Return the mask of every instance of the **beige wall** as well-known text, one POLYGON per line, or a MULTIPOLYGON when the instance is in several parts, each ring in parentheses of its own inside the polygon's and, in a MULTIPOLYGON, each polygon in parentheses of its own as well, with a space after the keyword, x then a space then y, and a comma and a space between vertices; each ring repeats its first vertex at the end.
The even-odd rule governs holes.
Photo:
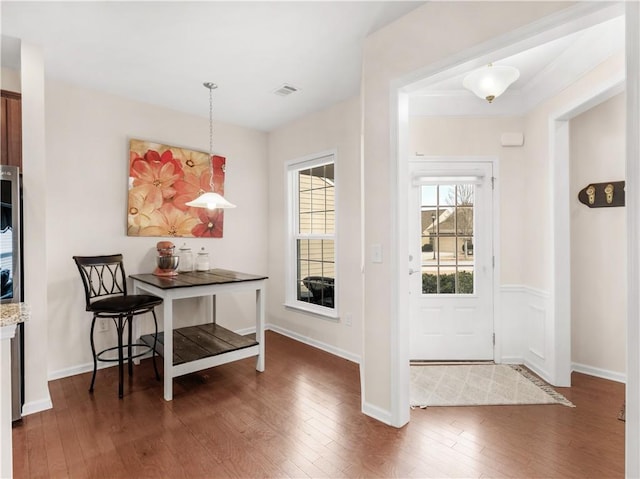
POLYGON ((620 94, 573 119, 570 123, 571 235, 572 362, 577 363, 583 368, 587 367, 623 375, 626 370, 626 208, 589 208, 578 201, 578 192, 591 183, 625 180, 625 94, 620 94))
POLYGON ((523 120, 519 118, 455 118, 411 117, 409 124, 409 152, 431 156, 467 156, 471 157, 489 156, 498 158, 499 171, 494 173, 497 177, 500 194, 499 214, 501 227, 499 239, 501 267, 500 276, 502 284, 522 284, 523 228, 524 217, 522 214, 524 199, 522 192, 524 184, 523 167, 524 158, 523 147, 502 147, 499 139, 504 132, 523 132, 523 120))
POLYGON ((360 190, 360 98, 353 98, 325 110, 311 115, 282 127, 269 134, 269 269, 268 322, 287 333, 322 347, 349 359, 359 360, 361 351, 362 306, 360 229, 361 225, 360 190), (333 149, 337 149, 336 168, 337 263, 339 285, 336 293, 339 306, 337 321, 290 309, 284 307, 285 297, 286 205, 285 162, 333 149), (352 324, 348 326, 346 316, 351 316, 352 324))
POLYGON ((21 92, 21 83, 20 72, 15 70, 2 67, 0 74, 0 88, 4 90, 16 92, 21 92))
MULTIPOLYGON (((415 78, 416 73, 484 42, 530 23, 569 5, 555 2, 429 2, 420 8, 367 38, 364 50, 363 87, 362 96, 364 100, 364 248, 367 252, 373 243, 381 245, 385 262, 372 264, 369 257, 365 259, 364 315, 366 319, 363 332, 364 380, 363 398, 365 409, 383 419, 392 409, 391 375, 396 373, 392 371, 391 342, 394 338, 396 320, 393 308, 395 265, 388 259, 393 255, 392 230, 395 224, 391 183, 396 173, 389 154, 396 148, 391 139, 392 116, 398 114, 389 110, 392 81, 411 77, 415 78)), ((396 421, 388 416, 387 421, 396 421)))
MULTIPOLYGON (((129 138, 146 139, 172 145, 208 151, 209 134, 206 103, 203 103, 203 117, 198 117, 50 80, 46 84, 47 209, 46 220, 48 237, 47 248, 47 276, 49 335, 48 369, 50 374, 74 373, 91 362, 88 334, 91 316, 84 311, 84 298, 79 276, 72 259, 72 255, 124 253, 127 274, 151 272, 155 266, 155 245, 159 237, 126 237, 126 214, 129 138)), ((267 274, 268 203, 267 138, 266 133, 217 122, 214 126, 214 152, 226 156, 225 196, 238 207, 225 211, 224 238, 175 238, 177 248, 185 241, 195 252, 204 246, 209 253, 211 266, 261 274, 267 274)), ((217 302, 219 322, 233 330, 255 326, 254 294, 221 295, 217 302)), ((176 317, 195 316, 205 307, 196 301, 185 300, 176 305, 176 317)), ((98 343, 103 344, 113 333, 98 333, 98 343)), ((145 328, 150 331, 152 321, 147 317, 145 328)), ((197 316, 188 322, 198 322, 197 316)))
POLYGON ((592 97, 593 91, 601 85, 609 85, 614 77, 624 77, 624 54, 620 53, 604 62, 561 92, 538 106, 525 116, 525 129, 527 137, 525 145, 525 173, 527 180, 527 191, 525 209, 529 216, 525 226, 525 237, 529 239, 529 252, 523 265, 524 275, 524 283, 531 287, 549 292, 553 283, 552 249, 551 234, 553 224, 550 216, 552 187, 551 182, 551 168, 549 126, 550 118, 558 113, 567 111, 592 97))

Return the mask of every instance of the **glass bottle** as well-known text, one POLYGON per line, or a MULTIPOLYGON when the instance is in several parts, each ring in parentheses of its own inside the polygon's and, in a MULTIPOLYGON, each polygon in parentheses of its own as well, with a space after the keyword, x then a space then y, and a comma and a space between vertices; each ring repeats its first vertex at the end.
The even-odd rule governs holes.
POLYGON ((179 249, 179 255, 180 259, 179 262, 179 272, 189 272, 193 271, 193 256, 190 246, 189 248, 185 242, 179 249))
POLYGON ((197 255, 196 264, 196 271, 208 271, 210 267, 209 264, 209 255, 207 251, 202 247, 200 251, 197 255))

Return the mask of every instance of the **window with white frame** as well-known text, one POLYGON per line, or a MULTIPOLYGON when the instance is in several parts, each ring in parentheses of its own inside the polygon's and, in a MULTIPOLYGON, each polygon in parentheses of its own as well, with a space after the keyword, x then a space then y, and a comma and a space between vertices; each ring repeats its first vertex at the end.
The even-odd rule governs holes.
POLYGON ((336 317, 336 266, 335 153, 331 152, 296 160, 287 164, 288 188, 288 272, 286 305, 303 309, 332 317, 336 317))

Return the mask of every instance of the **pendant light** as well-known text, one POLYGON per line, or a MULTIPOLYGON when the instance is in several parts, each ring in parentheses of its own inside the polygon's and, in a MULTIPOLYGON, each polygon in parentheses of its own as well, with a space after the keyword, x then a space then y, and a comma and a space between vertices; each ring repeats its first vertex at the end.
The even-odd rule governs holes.
POLYGON ((480 98, 485 99, 490 103, 496 98, 505 92, 507 88, 519 78, 520 74, 519 70, 514 67, 508 66, 494 66, 491 64, 481 69, 472 72, 465 76, 463 82, 463 86, 474 93, 480 98))
POLYGON ((221 208, 235 208, 236 206, 228 201, 221 195, 214 191, 214 184, 213 177, 214 173, 212 164, 213 150, 213 108, 212 91, 217 88, 216 83, 206 82, 203 84, 209 91, 209 154, 208 158, 210 175, 210 181, 209 185, 211 191, 205 192, 195 199, 186 203, 186 205, 192 207, 212 209, 221 208))

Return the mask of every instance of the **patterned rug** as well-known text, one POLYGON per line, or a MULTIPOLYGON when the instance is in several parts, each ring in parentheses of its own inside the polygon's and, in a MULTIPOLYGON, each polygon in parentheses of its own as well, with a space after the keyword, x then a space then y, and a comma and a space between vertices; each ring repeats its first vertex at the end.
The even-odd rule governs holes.
POLYGON ((464 365, 411 365, 410 403, 412 407, 443 406, 503 405, 560 404, 571 407, 575 407, 572 403, 546 383, 520 365, 488 364, 464 365))

